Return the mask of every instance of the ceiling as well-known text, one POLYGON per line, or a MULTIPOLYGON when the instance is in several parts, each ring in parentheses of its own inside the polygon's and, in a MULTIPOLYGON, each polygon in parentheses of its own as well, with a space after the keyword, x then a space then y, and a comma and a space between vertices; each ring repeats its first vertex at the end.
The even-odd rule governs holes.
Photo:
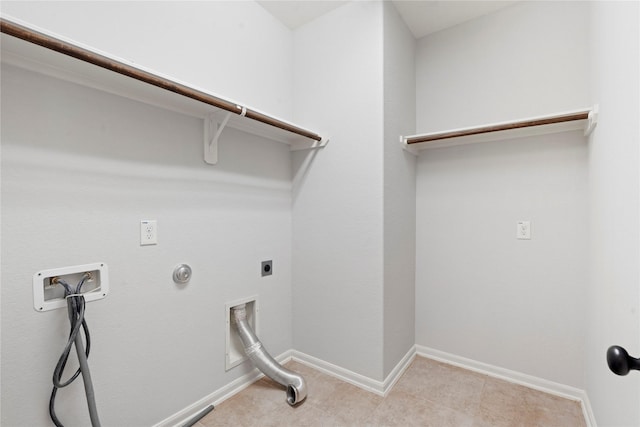
POLYGON ((258 0, 257 2, 264 8, 288 27, 293 30, 349 2, 347 1, 341 1, 323 0, 325 1, 312 0, 308 1, 304 0, 291 0, 287 1, 273 0, 258 0))
MULTIPOLYGON (((427 35, 495 11, 511 5, 517 1, 494 1, 472 0, 463 1, 453 0, 391 0, 413 34, 418 39, 427 35)), ((294 29, 307 23, 349 2, 328 0, 319 1, 313 0, 292 0, 286 1, 262 0, 257 2, 288 27, 294 29)))

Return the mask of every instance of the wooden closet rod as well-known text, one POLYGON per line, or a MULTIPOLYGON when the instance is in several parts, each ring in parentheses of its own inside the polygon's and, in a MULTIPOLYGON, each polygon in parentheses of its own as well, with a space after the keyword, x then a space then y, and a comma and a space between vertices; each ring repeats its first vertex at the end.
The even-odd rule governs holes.
POLYGON ((406 144, 414 144, 434 141, 452 138, 482 134, 509 130, 523 128, 553 124, 572 121, 585 120, 589 118, 589 111, 576 112, 538 119, 526 120, 467 129, 459 130, 430 134, 413 136, 406 139, 406 144))
POLYGON ((96 53, 89 50, 39 32, 7 20, 0 17, 0 31, 6 34, 43 47, 114 72, 183 96, 236 114, 241 115, 244 109, 248 118, 261 122, 316 141, 321 141, 322 137, 312 132, 307 130, 250 109, 221 98, 202 92, 190 87, 96 53))

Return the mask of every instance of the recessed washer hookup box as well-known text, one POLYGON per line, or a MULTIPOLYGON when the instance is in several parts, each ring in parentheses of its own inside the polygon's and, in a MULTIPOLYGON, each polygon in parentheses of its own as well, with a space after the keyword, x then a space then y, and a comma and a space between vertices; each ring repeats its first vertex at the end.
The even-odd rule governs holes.
POLYGON ((108 275, 108 271, 106 263, 94 263, 89 264, 44 270, 38 272, 33 275, 33 287, 34 309, 39 312, 47 311, 60 308, 66 308, 65 290, 63 286, 55 281, 54 278, 58 278, 68 283, 74 292, 77 285, 83 277, 84 273, 89 273, 90 277, 84 283, 80 291, 86 302, 98 300, 106 297, 109 292, 108 275))

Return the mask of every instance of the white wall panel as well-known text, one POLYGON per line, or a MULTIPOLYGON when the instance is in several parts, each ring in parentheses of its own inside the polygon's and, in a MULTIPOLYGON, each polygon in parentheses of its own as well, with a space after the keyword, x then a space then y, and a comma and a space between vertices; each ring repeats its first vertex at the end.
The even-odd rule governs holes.
POLYGON ((419 40, 416 60, 417 110, 417 133, 431 132, 492 123, 565 111, 588 106, 589 10, 587 2, 561 2, 521 2, 487 15, 431 35, 419 40))
POLYGON ((375 2, 356 2, 343 6, 295 31, 295 120, 326 133, 332 138, 327 148, 316 153, 296 153, 294 159, 293 230, 293 275, 294 345, 297 350, 377 380, 382 380, 383 304, 383 140, 383 69, 382 4, 375 2))
POLYGON ((403 150, 398 141, 398 135, 414 134, 415 129, 415 39, 391 3, 386 2, 384 8, 384 208, 384 374, 385 378, 415 344, 415 213, 416 157, 403 150))
POLYGON ((170 1, 92 1, 88 2, 70 1, 7 1, 0 6, 2 13, 102 51, 209 91, 284 119, 291 119, 293 94, 291 82, 293 78, 292 32, 254 1, 218 1, 196 2, 170 1))
POLYGON ((600 104, 600 121, 589 141, 590 199, 591 222, 589 230, 592 238, 589 288, 587 293, 589 314, 587 332, 586 363, 586 387, 599 427, 640 425, 640 375, 635 371, 624 377, 617 377, 607 369, 605 356, 607 348, 612 345, 624 346, 634 358, 640 356, 640 332, 639 217, 639 190, 640 96, 640 82, 639 33, 640 9, 637 2, 594 2, 592 13, 592 100, 600 104))
MULTIPOLYGON (((578 131, 509 141, 494 142, 424 151, 419 156, 417 179, 416 344, 584 389, 585 310, 589 262, 587 142, 578 131), (516 223, 520 220, 531 220, 531 240, 516 240, 516 223)), ((419 40, 417 55, 417 132, 434 131, 562 111, 589 104, 589 4, 578 2, 523 2, 419 40)))
MULTIPOLYGON (((2 425, 49 425, 47 410, 53 369, 68 334, 64 309, 41 314, 32 310, 31 277, 38 270, 102 261, 109 265, 111 292, 106 299, 88 304, 87 317, 93 340, 90 360, 99 411, 104 425, 153 425, 248 372, 247 364, 225 373, 225 302, 259 294, 261 339, 274 356, 292 348, 291 289, 291 155, 288 146, 227 128, 222 135, 217 166, 205 165, 202 156, 203 124, 200 120, 12 67, 2 67, 2 425), (139 224, 142 219, 157 219, 159 245, 139 247, 139 224), (193 266, 193 280, 183 288, 174 284, 171 277, 174 266, 184 262, 193 266), (259 278, 260 260, 274 259, 274 276, 259 278)), ((292 34, 256 4, 245 2, 2 2, 2 12, 74 40, 285 117, 291 114, 292 34)), ((88 425, 84 393, 80 383, 58 393, 58 412, 65 425, 88 425)))

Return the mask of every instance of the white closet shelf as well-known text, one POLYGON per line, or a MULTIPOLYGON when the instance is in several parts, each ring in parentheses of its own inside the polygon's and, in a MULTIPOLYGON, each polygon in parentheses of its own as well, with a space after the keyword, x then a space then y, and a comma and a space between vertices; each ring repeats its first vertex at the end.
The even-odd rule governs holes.
POLYGON ((589 134, 597 124, 598 106, 534 117, 465 128, 406 136, 401 137, 401 142, 405 149, 415 154, 424 149, 437 148, 450 146, 517 138, 576 130, 584 130, 585 135, 589 134))
POLYGON ((75 83, 184 114, 204 119, 205 131, 205 161, 214 164, 217 160, 217 139, 224 127, 228 126, 290 145, 292 150, 324 147, 329 140, 309 130, 190 85, 96 50, 45 32, 3 17, 0 21, 2 62, 75 83))

